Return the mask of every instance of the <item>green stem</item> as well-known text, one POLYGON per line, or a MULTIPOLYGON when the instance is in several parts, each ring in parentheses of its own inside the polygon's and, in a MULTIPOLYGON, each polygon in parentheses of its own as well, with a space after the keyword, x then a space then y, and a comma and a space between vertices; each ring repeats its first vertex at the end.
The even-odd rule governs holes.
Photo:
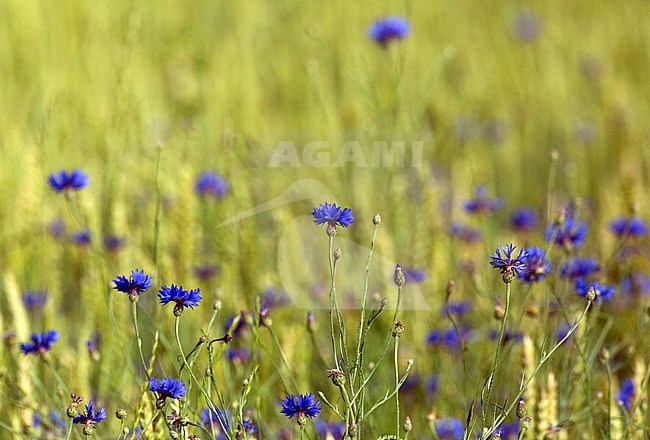
POLYGON ((142 340, 139 332, 139 328, 137 316, 137 299, 132 302, 132 315, 134 323, 134 327, 137 343, 140 359, 147 379, 150 379, 147 366, 144 357, 142 349, 142 340))
POLYGON ((333 237, 330 235, 328 245, 328 254, 330 270, 331 280, 330 292, 329 296, 330 302, 329 312, 330 324, 330 333, 334 359, 334 363, 337 369, 340 369, 337 355, 336 342, 334 323, 334 316, 336 299, 335 294, 335 276, 336 266, 333 257, 333 253, 332 249, 333 245, 333 237))
POLYGON ((493 386, 494 380, 498 366, 501 346, 503 342, 505 331, 507 318, 509 310, 511 289, 510 283, 506 283, 505 304, 504 314, 503 316, 498 340, 496 348, 493 366, 488 379, 488 387, 485 401, 482 410, 482 426, 485 426, 487 411, 490 405, 490 399, 493 386))
MULTIPOLYGON (((188 363, 183 350, 180 338, 179 326, 180 324, 180 316, 175 316, 175 336, 178 347, 179 348, 183 364, 187 370, 191 378, 192 378, 203 395, 210 410, 214 412, 215 414, 219 414, 212 400, 201 385, 188 363)), ((229 440, 231 439, 230 435, 229 435, 227 430, 224 426, 224 433, 229 440)))
POLYGON ((297 383, 291 368, 277 336, 272 327, 267 327, 271 335, 275 345, 280 355, 282 361, 290 377, 295 390, 297 392, 299 391, 299 387, 297 383))
POLYGON ((399 337, 394 337, 394 361, 395 381, 396 391, 395 395, 396 411, 396 438, 399 439, 400 429, 400 415, 399 392, 399 378, 398 355, 399 337))
POLYGON ((576 330, 588 311, 592 303, 591 301, 587 301, 587 304, 581 315, 573 326, 569 330, 565 336, 547 353, 541 358, 533 372, 523 385, 513 399, 510 405, 496 418, 491 427, 482 433, 480 440, 487 440, 505 420, 518 404, 519 399, 525 391, 542 367, 554 353, 576 330))

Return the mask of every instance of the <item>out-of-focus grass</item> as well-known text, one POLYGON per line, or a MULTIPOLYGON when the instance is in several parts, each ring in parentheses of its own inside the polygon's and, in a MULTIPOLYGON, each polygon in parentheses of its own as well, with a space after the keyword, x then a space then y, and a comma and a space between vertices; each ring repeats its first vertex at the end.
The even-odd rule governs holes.
MULTIPOLYGON (((20 289, 47 288, 51 296, 42 327, 62 329, 61 366, 72 387, 123 405, 132 404, 139 377, 111 373, 131 366, 137 357, 125 360, 120 347, 131 344, 130 315, 125 298, 109 298, 109 280, 138 266, 153 273, 154 163, 156 145, 162 146, 159 184, 163 200, 159 283, 199 284, 191 268, 212 261, 222 266, 218 281, 204 287, 205 303, 185 322, 188 345, 209 320, 210 302, 219 296, 230 313, 254 305, 254 298, 266 285, 279 285, 278 241, 285 224, 325 200, 317 193, 232 225, 216 227, 229 218, 282 195, 294 183, 313 178, 341 204, 352 207, 358 223, 344 235, 362 245, 367 243, 375 210, 384 216, 377 249, 390 259, 426 268, 428 276, 422 288, 430 309, 438 311, 447 279, 460 279, 461 294, 489 313, 499 277, 484 276, 488 250, 511 239, 540 243, 540 235, 522 238, 502 229, 510 209, 524 203, 546 214, 548 196, 552 217, 576 195, 583 199, 580 215, 589 218, 591 230, 587 248, 592 255, 607 259, 612 243, 603 230, 607 220, 623 212, 647 213, 650 97, 650 11, 645 2, 539 2, 529 5, 539 19, 539 38, 523 43, 512 33, 513 21, 525 8, 515 1, 381 2, 366 7, 339 1, 327 3, 275 2, 26 2, 8 1, 0 4, 0 126, 1 268, 16 279, 20 289), (423 162, 416 167, 363 168, 349 162, 344 166, 268 168, 267 164, 280 141, 293 141, 299 152, 311 141, 329 142, 332 165, 346 141, 358 141, 369 158, 372 141, 424 142, 423 162), (64 217, 69 230, 78 228, 64 201, 45 187, 48 172, 78 166, 90 175, 91 186, 75 196, 75 205, 98 240, 104 232, 126 236, 127 248, 108 260, 47 238, 46 226, 53 218, 64 217), (479 183, 504 200, 507 208, 481 223, 486 240, 469 248, 447 237, 450 221, 466 219, 459 206, 479 183), (376 16, 402 14, 411 22, 411 34, 402 42, 383 50, 365 38, 366 27, 376 16), (192 190, 194 179, 204 168, 220 171, 230 183, 230 194, 216 205, 197 199, 192 190), (103 336, 102 362, 91 364, 83 352, 85 340, 96 330, 103 336), (558 151, 557 177, 548 193, 551 150, 558 151), (468 260, 481 270, 473 277, 457 262, 468 260)), ((420 346, 428 329, 439 324, 438 312, 408 312, 405 317, 412 340, 406 350, 419 361, 420 374, 439 367, 420 346)), ((171 310, 157 310, 153 294, 142 299, 145 341, 150 342, 154 323, 171 337, 171 310)), ((283 341, 304 339, 304 310, 285 311, 277 321, 283 341)), ((308 390, 309 346, 287 347, 300 382, 308 390)), ((439 412, 463 416, 465 402, 439 399, 439 412)), ((2 331, 16 327, 14 310, 2 295, 2 331)), ((457 392, 454 383, 441 392, 448 397, 457 392)), ((325 255, 325 236, 320 247, 309 251, 325 255)), ((271 400, 263 406, 279 418, 271 400)), ((325 267, 315 283, 327 282, 325 267)), ((363 258, 349 264, 363 269, 363 258)), ((27 339, 27 327, 17 337, 27 339)), ((271 371, 264 380, 275 383, 271 371)))

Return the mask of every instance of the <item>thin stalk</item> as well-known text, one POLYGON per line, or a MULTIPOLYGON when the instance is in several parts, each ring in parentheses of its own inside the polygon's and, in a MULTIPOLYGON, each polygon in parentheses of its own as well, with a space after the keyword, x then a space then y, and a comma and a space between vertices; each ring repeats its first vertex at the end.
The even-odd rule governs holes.
POLYGON ((400 439, 399 438, 400 430, 400 415, 399 392, 399 374, 398 357, 399 337, 395 336, 394 339, 394 361, 395 381, 396 391, 395 395, 396 413, 396 438, 400 439))
POLYGON ((142 349, 142 340, 139 332, 139 328, 137 316, 137 300, 132 302, 132 315, 134 323, 134 327, 140 359, 145 373, 148 379, 150 379, 147 366, 144 357, 142 349))
MULTIPOLYGON (((181 344, 179 328, 180 322, 180 316, 175 316, 175 336, 178 347, 180 351, 181 356, 183 363, 187 370, 190 376, 194 381, 203 395, 210 410, 217 414, 219 414, 215 406, 210 397, 203 388, 189 365, 185 356, 184 351, 181 344)), ((229 440, 230 440, 230 436, 224 429, 224 433, 229 440)))
POLYGON ((334 362, 336 369, 340 369, 337 355, 336 342, 334 323, 334 315, 336 299, 335 294, 335 279, 336 265, 333 257, 333 253, 332 249, 333 245, 333 237, 330 235, 328 245, 328 254, 331 278, 331 284, 329 297, 330 297, 329 317, 330 319, 330 333, 332 346, 333 350, 334 362))
POLYGON ((511 283, 506 283, 505 303, 504 314, 502 319, 500 331, 495 353, 493 366, 488 379, 488 387, 485 401, 482 410, 482 426, 485 426, 485 423, 487 415, 487 410, 490 404, 490 399, 494 380, 498 366, 501 346, 503 342, 510 303, 511 287, 511 283))
POLYGON ((364 286, 362 297, 360 321, 357 337, 356 366, 352 379, 352 383, 356 383, 357 376, 360 372, 362 368, 361 361, 362 363, 362 351, 365 346, 364 335, 363 328, 364 330, 365 324, 366 302, 369 285, 369 278, 371 263, 379 224, 378 222, 374 224, 371 240, 370 248, 366 264, 364 286))
POLYGON ((547 353, 541 358, 532 374, 520 388, 519 392, 516 394, 511 403, 494 421, 491 427, 482 433, 480 440, 487 440, 505 420, 514 409, 520 398, 542 367, 560 346, 573 334, 588 311, 592 303, 591 301, 587 301, 587 304, 581 315, 573 326, 569 330, 565 336, 547 353))
POLYGON ((272 327, 266 327, 271 335, 277 350, 279 353, 282 361, 290 377, 295 390, 297 392, 299 391, 299 387, 297 383, 291 368, 277 336, 272 327))

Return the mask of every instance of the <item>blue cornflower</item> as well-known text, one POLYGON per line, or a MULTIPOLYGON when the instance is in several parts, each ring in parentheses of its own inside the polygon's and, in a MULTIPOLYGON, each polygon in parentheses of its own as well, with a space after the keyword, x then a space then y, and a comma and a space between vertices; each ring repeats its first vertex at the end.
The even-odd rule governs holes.
POLYGON ((90 231, 86 230, 79 230, 72 233, 70 237, 70 241, 79 246, 89 246, 92 240, 92 235, 90 231))
POLYGON ((26 291, 22 296, 23 303, 26 309, 31 310, 42 309, 47 301, 47 293, 44 291, 26 291))
POLYGON ((344 422, 326 422, 319 420, 315 420, 314 423, 315 430, 317 434, 319 439, 342 439, 346 430, 346 426, 344 422))
POLYGON ((487 191, 485 187, 480 185, 475 188, 475 199, 464 202, 463 207, 467 213, 484 213, 499 210, 503 206, 503 202, 499 199, 489 199, 487 196, 487 191))
POLYGON ((385 46, 392 41, 404 39, 409 34, 409 23, 405 18, 397 16, 390 16, 376 20, 370 25, 367 31, 367 37, 382 46, 385 46))
POLYGON ((426 273, 424 269, 409 267, 402 267, 402 271, 405 277, 405 281, 413 283, 419 283, 423 282, 426 277, 426 273))
POLYGON ((250 361, 251 357, 251 351, 246 348, 240 348, 228 347, 225 352, 227 359, 231 362, 235 364, 244 364, 249 361, 250 361))
MULTIPOLYGON (((456 331, 453 327, 451 327, 444 330, 432 330, 427 337, 427 344, 434 346, 442 346, 450 350, 455 350, 461 348, 461 342, 456 331)), ((468 339, 471 335, 471 331, 460 327, 460 335, 463 340, 468 339)))
POLYGON ((492 267, 498 269, 503 276, 504 282, 509 283, 516 277, 520 275, 526 268, 524 261, 526 254, 525 249, 520 249, 516 257, 513 257, 513 252, 516 246, 510 244, 505 246, 497 247, 495 252, 491 255, 491 259, 490 263, 492 267))
POLYGON ((343 209, 339 207, 334 203, 330 204, 326 202, 325 204, 322 204, 313 210, 311 214, 314 218, 314 224, 321 225, 327 223, 330 228, 334 228, 338 225, 346 228, 354 222, 354 218, 349 207, 343 209))
POLYGON ((534 229, 537 225, 537 216, 535 210, 526 207, 522 207, 513 211, 510 218, 510 224, 512 228, 517 231, 530 231, 534 229))
POLYGON ((272 287, 268 287, 263 293, 260 303, 260 309, 266 309, 285 306, 290 303, 290 298, 288 294, 282 290, 276 289, 272 287))
POLYGON ((216 264, 205 263, 199 266, 194 267, 193 272, 198 279, 202 281, 206 281, 212 278, 217 275, 220 271, 220 266, 216 264))
POLYGON ((646 294, 650 293, 650 277, 644 274, 640 273, 633 273, 620 279, 619 284, 621 293, 625 295, 640 294, 646 294))
POLYGON ((172 283, 170 287, 164 286, 160 289, 158 296, 161 304, 165 305, 170 302, 175 302, 174 312, 175 316, 180 316, 182 313, 185 307, 195 308, 201 300, 200 289, 195 289, 188 291, 184 290, 182 286, 177 286, 172 283))
MULTIPOLYGON (((471 303, 467 301, 450 301, 448 305, 449 307, 449 311, 451 315, 463 316, 471 311, 471 303)), ((440 308, 440 312, 442 316, 447 316, 447 306, 443 304, 440 308)))
POLYGON ((116 290, 127 294, 132 301, 138 298, 140 294, 141 294, 148 290, 151 286, 151 278, 141 270, 136 269, 131 271, 129 278, 125 276, 117 276, 112 282, 116 285, 112 288, 116 290))
POLYGON ((216 412, 211 410, 208 408, 204 408, 199 411, 198 418, 200 425, 210 432, 214 431, 217 435, 215 440, 225 440, 226 436, 223 436, 223 430, 231 429, 233 425, 232 418, 230 411, 226 409, 216 408, 216 412))
POLYGON ((105 408, 101 406, 94 412, 94 404, 92 398, 86 406, 85 404, 86 411, 85 413, 81 413, 76 416, 72 420, 74 424, 82 424, 89 428, 94 428, 94 425, 101 422, 106 419, 107 415, 105 408))
POLYGON ((89 181, 88 177, 78 169, 76 169, 70 172, 63 170, 50 174, 47 181, 52 190, 58 193, 79 190, 87 186, 89 181))
POLYGON ((568 250, 572 250, 580 247, 584 242, 587 231, 587 227, 585 223, 581 221, 576 221, 571 217, 566 217, 560 225, 556 223, 548 226, 543 235, 544 240, 547 241, 553 240, 555 245, 563 247, 568 250))
POLYGON ((106 250, 110 252, 115 252, 121 249, 124 245, 125 241, 124 237, 113 235, 105 235, 103 238, 103 245, 106 250))
POLYGON ((218 174, 212 171, 204 171, 197 179, 195 183, 195 192, 201 196, 207 196, 219 199, 225 195, 229 186, 227 182, 218 174))
POLYGON ((51 410, 49 414, 49 420, 43 420, 38 414, 34 413, 32 417, 32 428, 41 428, 42 432, 42 438, 63 438, 65 435, 65 422, 60 418, 54 410, 51 410))
POLYGON ((41 333, 32 334, 30 338, 32 342, 24 343, 20 343, 19 347, 22 353, 26 355, 32 353, 38 355, 42 355, 51 349, 51 345, 58 340, 58 332, 55 330, 49 330, 41 333))
POLYGON ((157 394, 157 404, 161 407, 164 405, 165 399, 169 398, 174 399, 181 399, 186 393, 186 387, 182 381, 169 377, 161 379, 151 378, 148 383, 150 391, 157 394))
POLYGON ((439 388, 440 379, 438 373, 430 373, 427 377, 424 382, 424 390, 427 395, 432 396, 436 394, 439 388))
POLYGON ((556 332, 556 338, 557 338, 556 342, 559 343, 568 333, 571 327, 570 325, 566 323, 561 323, 556 332))
MULTIPOLYGON (((504 345, 510 342, 521 342, 523 339, 523 335, 521 332, 517 332, 510 329, 505 329, 504 335, 502 344, 504 345)), ((488 338, 493 341, 497 341, 499 336, 499 332, 495 329, 491 329, 488 333, 488 338)))
POLYGON ((523 260, 524 264, 524 269, 519 275, 520 281, 524 284, 541 281, 550 272, 551 266, 549 261, 545 257, 545 251, 535 246, 523 249, 526 255, 523 260))
POLYGON ((599 266, 593 258, 585 258, 575 257, 566 261, 560 268, 560 276, 564 278, 576 279, 581 277, 585 277, 600 270, 599 266))
POLYGON ((313 418, 320 412, 321 408, 318 399, 313 394, 309 393, 304 395, 300 394, 296 395, 287 395, 281 402, 281 413, 290 418, 296 416, 298 424, 302 425, 306 424, 308 418, 313 418))
POLYGON ((619 390, 617 391, 616 398, 617 403, 618 403, 629 412, 631 408, 635 394, 635 388, 633 380, 630 378, 625 378, 620 384, 619 390))
POLYGON ((631 218, 619 217, 609 223, 609 230, 618 237, 642 237, 646 235, 648 230, 646 224, 641 219, 633 217, 631 218))
POLYGON ((458 419, 452 418, 442 418, 435 421, 435 428, 437 436, 441 440, 462 440, 463 438, 464 428, 462 423, 458 419))
POLYGON ((57 239, 61 238, 65 235, 66 231, 66 227, 64 222, 60 219, 55 219, 50 222, 48 226, 48 230, 51 236, 57 239))
POLYGON ((582 278, 578 278, 575 282, 574 289, 577 294, 585 298, 590 288, 594 289, 596 296, 593 302, 597 302, 600 300, 608 300, 613 296, 615 292, 613 286, 602 285, 596 282, 588 283, 582 278))
POLYGON ((466 243, 472 243, 477 241, 481 239, 481 234, 478 229, 455 222, 450 226, 449 234, 453 237, 458 238, 466 243))

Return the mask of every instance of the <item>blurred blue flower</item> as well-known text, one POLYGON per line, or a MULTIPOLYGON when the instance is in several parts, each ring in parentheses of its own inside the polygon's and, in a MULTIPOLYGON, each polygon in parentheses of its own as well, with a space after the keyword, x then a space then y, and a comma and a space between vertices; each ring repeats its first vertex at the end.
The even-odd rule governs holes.
POLYGON ((131 271, 129 278, 122 276, 117 276, 113 281, 115 290, 131 295, 139 295, 148 290, 151 286, 151 278, 141 270, 137 269, 131 271))
POLYGON ((542 26, 542 21, 538 14, 531 10, 523 10, 516 15, 512 22, 512 32, 519 41, 523 43, 531 43, 537 40, 541 34, 542 26))
POLYGON ((48 229, 51 236, 57 239, 61 238, 65 235, 66 231, 65 223, 60 219, 53 219, 49 224, 48 229))
POLYGON ((524 264, 524 269, 520 272, 519 277, 523 284, 524 284, 542 281, 545 276, 549 274, 551 267, 550 262, 545 257, 545 251, 535 246, 526 248, 523 250, 526 254, 523 260, 524 264))
MULTIPOLYGON (((449 312, 453 315, 462 316, 470 312, 472 306, 469 301, 450 301, 448 305, 449 307, 449 312)), ((442 316, 447 316, 447 307, 443 304, 440 308, 440 312, 442 316)))
POLYGON ((223 198, 228 190, 229 184, 219 175, 212 171, 206 171, 200 174, 195 183, 195 191, 198 195, 206 197, 212 197, 216 199, 223 198))
POLYGON ((47 300, 47 292, 43 291, 26 291, 22 296, 22 300, 24 305, 26 309, 31 310, 35 310, 43 308, 47 300))
POLYGON ((511 215, 510 220, 510 224, 512 228, 517 231, 530 231, 534 229, 537 225, 537 215, 534 209, 526 207, 521 207, 514 210, 511 215))
POLYGON ((524 260, 526 256, 526 253, 524 249, 520 249, 516 257, 513 257, 513 253, 516 246, 511 244, 503 246, 497 247, 494 253, 492 254, 490 263, 493 268, 499 269, 501 274, 519 276, 525 269, 525 265, 524 260))
POLYGON ((580 247, 584 242, 587 231, 587 227, 585 223, 581 221, 576 221, 571 217, 566 217, 560 225, 554 224, 548 226, 543 235, 545 241, 553 241, 555 245, 563 247, 568 250, 572 250, 580 247))
MULTIPOLYGON (((521 342, 523 339, 523 334, 520 332, 514 331, 511 329, 507 329, 504 331, 504 335, 502 344, 504 345, 510 342, 521 342)), ((497 341, 499 337, 499 331, 494 329, 490 329, 488 333, 488 338, 493 341, 497 341)))
POLYGON ((226 409, 216 408, 216 413, 208 408, 204 408, 199 411, 198 418, 200 425, 204 427, 207 431, 216 433, 215 440, 226 440, 227 437, 223 434, 224 427, 227 431, 233 428, 232 417, 230 411, 226 409))
POLYGON ((556 342, 559 343, 568 333, 571 327, 570 325, 566 323, 562 323, 558 328, 556 334, 556 342))
POLYGON ((596 294, 594 302, 598 302, 601 300, 608 300, 613 296, 615 292, 613 286, 602 285, 596 282, 588 283, 582 278, 578 278, 575 282, 574 289, 577 294, 583 297, 586 296, 591 286, 594 290, 596 294))
POLYGON ((74 417, 72 421, 75 424, 82 424, 86 426, 93 426, 96 424, 101 422, 106 419, 107 415, 106 411, 102 405, 95 412, 93 399, 92 398, 86 406, 85 404, 86 411, 85 413, 81 413, 74 417))
POLYGON ((462 204, 465 211, 469 213, 476 214, 485 213, 502 209, 503 203, 500 199, 489 199, 487 196, 487 191, 484 186, 480 185, 475 188, 475 199, 466 201, 462 204))
POLYGON ((314 217, 314 224, 321 225, 326 223, 331 227, 338 225, 346 228, 354 222, 354 218, 349 207, 342 209, 334 203, 331 204, 327 203, 320 205, 312 211, 311 215, 314 217))
POLYGON ((405 282, 419 283, 423 282, 426 277, 426 273, 423 269, 408 267, 402 267, 402 271, 405 277, 405 282))
POLYGON ((463 425, 458 419, 452 418, 441 418, 435 421, 435 430, 439 440, 463 440, 464 429, 463 425))
POLYGON ((647 233, 647 225, 641 219, 633 217, 632 218, 620 217, 609 223, 609 230, 618 237, 644 237, 647 233))
POLYGON ((106 250, 110 252, 115 252, 119 250, 124 246, 125 238, 114 235, 105 235, 103 238, 103 245, 106 250))
MULTIPOLYGON (((442 346, 449 350, 455 350, 460 349, 460 341, 456 330, 452 327, 442 330, 434 330, 430 331, 427 337, 427 344, 434 346, 442 346)), ((471 335, 471 331, 460 327, 460 335, 463 340, 467 340, 471 335)))
POLYGON ((625 378, 620 384, 620 386, 616 394, 616 402, 618 403, 629 412, 631 409, 635 395, 635 386, 633 380, 630 378, 625 378))
POLYGON ((305 422, 304 418, 313 418, 320 412, 321 408, 318 399, 313 394, 309 393, 304 395, 300 394, 296 395, 287 395, 281 402, 281 413, 290 418, 297 416, 299 423, 305 422))
POLYGON ((169 377, 161 379, 151 378, 148 383, 150 391, 156 393, 158 400, 164 401, 166 398, 179 399, 183 397, 186 393, 186 387, 182 381, 169 377))
POLYGON ((33 414, 32 419, 32 428, 41 428, 42 432, 42 439, 61 438, 65 437, 65 422, 58 416, 54 410, 51 410, 49 414, 48 420, 44 420, 36 413, 33 414))
POLYGON ((345 422, 326 422, 319 420, 314 420, 314 426, 319 440, 326 440, 333 439, 337 440, 342 439, 346 429, 345 422))
POLYGON ((266 309, 285 306, 290 303, 290 298, 288 294, 282 290, 276 289, 272 287, 268 287, 263 293, 260 303, 260 309, 266 309))
POLYGON ((459 238, 462 241, 466 243, 472 243, 477 241, 481 239, 481 234, 479 230, 456 222, 453 222, 450 228, 449 234, 453 237, 459 238))
POLYGON ((650 277, 644 274, 640 273, 633 273, 620 279, 619 284, 621 294, 628 296, 631 295, 650 294, 650 277))
POLYGON ((161 305, 165 305, 171 302, 175 303, 174 312, 175 316, 180 316, 186 306, 192 308, 199 306, 197 304, 201 301, 200 290, 199 288, 188 291, 184 290, 182 286, 177 286, 172 283, 170 287, 162 286, 158 294, 161 305))
POLYGON ((52 190, 58 193, 63 192, 76 191, 84 188, 88 185, 89 179, 85 174, 78 169, 76 169, 70 172, 63 170, 50 174, 47 181, 52 190))
POLYGON ((220 266, 216 264, 211 264, 207 263, 202 265, 194 267, 193 272, 198 279, 202 281, 206 281, 210 279, 219 274, 220 270, 220 266))
POLYGON ((40 333, 30 334, 31 342, 25 343, 20 343, 19 346, 21 352, 26 355, 31 353, 36 355, 43 354, 51 349, 51 345, 58 340, 58 332, 55 330, 50 330, 40 333))
POLYGON ((75 244, 79 246, 87 246, 91 244, 92 238, 92 234, 87 230, 80 230, 72 233, 70 240, 75 244))
POLYGON ((409 34, 409 26, 408 22, 405 18, 397 16, 390 16, 376 20, 370 25, 367 31, 368 38, 385 47, 390 42, 403 39, 409 34))
POLYGON ((566 261, 560 268, 560 276, 564 278, 569 278, 573 280, 578 278, 585 277, 600 270, 599 266, 593 258, 585 258, 575 257, 566 261))
POLYGON ((248 348, 240 347, 242 348, 228 347, 225 352, 227 359, 231 362, 237 364, 243 364, 251 360, 251 352, 248 348))
POLYGON ((424 382, 424 390, 427 395, 431 396, 436 394, 438 390, 440 382, 438 373, 430 373, 427 377, 424 382))

